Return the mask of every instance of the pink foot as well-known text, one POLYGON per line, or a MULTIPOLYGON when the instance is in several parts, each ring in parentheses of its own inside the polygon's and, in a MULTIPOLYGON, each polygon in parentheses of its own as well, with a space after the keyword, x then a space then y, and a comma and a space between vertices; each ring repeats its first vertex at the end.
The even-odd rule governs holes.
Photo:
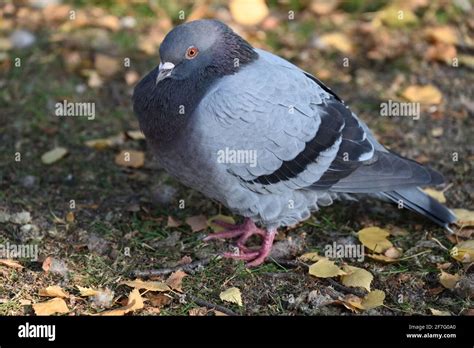
POLYGON ((248 267, 254 267, 263 263, 270 253, 276 232, 276 228, 266 231, 258 228, 251 219, 247 218, 242 225, 235 225, 220 221, 215 221, 213 222, 227 229, 225 231, 209 235, 203 239, 207 241, 214 239, 218 239, 239 238, 236 243, 239 250, 239 254, 225 253, 222 255, 227 258, 231 258, 240 260, 249 261, 247 264, 248 267), (260 250, 252 250, 245 246, 246 241, 253 235, 258 235, 262 237, 263 241, 260 250))

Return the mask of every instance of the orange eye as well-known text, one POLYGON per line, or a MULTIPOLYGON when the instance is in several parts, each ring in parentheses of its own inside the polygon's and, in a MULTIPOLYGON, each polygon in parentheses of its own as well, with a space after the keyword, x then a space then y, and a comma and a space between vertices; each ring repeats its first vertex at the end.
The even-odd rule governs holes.
POLYGON ((192 46, 188 48, 186 52, 186 58, 188 59, 192 59, 196 57, 198 55, 199 51, 197 47, 192 46))

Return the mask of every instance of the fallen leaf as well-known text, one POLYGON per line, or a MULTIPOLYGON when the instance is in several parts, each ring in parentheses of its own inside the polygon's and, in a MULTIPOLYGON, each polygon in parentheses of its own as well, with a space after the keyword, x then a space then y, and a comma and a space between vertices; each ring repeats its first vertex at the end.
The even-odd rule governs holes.
POLYGON ((42 265, 42 269, 46 272, 48 272, 51 266, 52 260, 53 258, 50 256, 48 257, 43 261, 42 265))
POLYGON ((56 297, 63 298, 67 298, 70 296, 59 286, 48 286, 48 287, 41 289, 38 291, 39 296, 56 297))
POLYGON ((402 96, 406 99, 411 102, 418 102, 424 104, 440 104, 442 100, 442 95, 439 89, 432 85, 426 85, 422 86, 420 85, 413 85, 408 87, 402 92, 402 96))
POLYGON ((309 274, 315 276, 319 278, 325 278, 334 277, 340 275, 346 275, 347 273, 340 269, 333 261, 326 259, 321 259, 309 267, 309 274))
POLYGON ((100 139, 92 139, 85 142, 85 145, 91 148, 93 148, 97 150, 101 150, 114 146, 120 145, 124 143, 125 139, 124 133, 120 133, 117 135, 106 138, 100 139))
POLYGON ((186 218, 185 222, 191 227, 192 231, 193 232, 197 232, 203 230, 205 230, 208 226, 206 217, 202 215, 197 215, 199 216, 193 216, 186 218))
POLYGON ((258 24, 268 15, 269 11, 267 6, 264 0, 231 0, 229 6, 231 14, 234 20, 238 23, 244 25, 253 26, 258 24))
POLYGON ((213 310, 213 311, 216 317, 217 316, 228 316, 228 314, 221 312, 217 310, 213 310))
POLYGON ((456 215, 457 219, 457 224, 463 226, 474 226, 474 211, 470 211, 466 209, 452 209, 453 213, 456 215))
POLYGON ((474 240, 469 240, 461 242, 452 248, 450 253, 453 258, 461 262, 466 263, 472 262, 474 259, 474 240))
POLYGON ((425 37, 430 41, 434 42, 438 42, 448 44, 458 44, 458 37, 455 29, 449 26, 439 26, 437 27, 429 27, 424 30, 425 37))
POLYGON ((385 255, 381 254, 367 254, 368 257, 378 261, 387 262, 387 263, 398 262, 398 260, 397 259, 393 259, 385 255))
POLYGON ((47 152, 42 155, 41 160, 43 163, 48 165, 56 162, 63 158, 68 152, 67 148, 59 147, 54 148, 54 149, 47 152))
POLYGON ((125 281, 118 284, 123 284, 136 289, 145 289, 151 291, 167 291, 171 290, 169 286, 166 283, 157 281, 143 281, 139 279, 137 279, 133 281, 125 281))
POLYGON ((171 216, 168 216, 167 225, 167 227, 178 227, 182 225, 182 222, 175 218, 171 216))
POLYGON ((236 287, 232 287, 228 289, 222 292, 221 292, 219 296, 222 301, 230 302, 231 303, 235 303, 239 306, 243 305, 241 297, 241 293, 239 289, 236 287))
POLYGON ((381 253, 394 245, 386 238, 391 234, 385 230, 378 227, 369 227, 363 229, 358 232, 358 237, 360 242, 369 249, 377 253, 381 253))
POLYGON ((419 20, 413 11, 407 7, 406 8, 402 8, 394 4, 393 5, 389 5, 377 12, 372 22, 376 28, 383 24, 390 27, 404 27, 409 25, 414 24, 419 20))
POLYGON ((432 314, 432 315, 437 316, 449 316, 453 315, 448 311, 446 311, 438 310, 433 308, 429 308, 432 314))
POLYGON ((69 312, 66 302, 61 298, 57 297, 50 300, 44 302, 38 303, 32 305, 34 311, 36 315, 41 316, 46 316, 58 313, 63 314, 69 312))
POLYGON ((373 290, 363 299, 361 305, 364 310, 367 310, 375 308, 380 306, 383 305, 384 300, 385 298, 385 294, 383 291, 379 290, 373 290))
POLYGON ((443 62, 447 64, 452 64, 454 58, 457 57, 457 51, 455 46, 450 44, 441 43, 437 43, 432 45, 426 50, 425 54, 425 58, 429 61, 436 61, 443 62))
POLYGON ((334 11, 338 6, 340 1, 336 0, 312 0, 309 9, 314 13, 318 15, 327 15, 334 11))
POLYGON ((232 224, 235 224, 235 219, 234 221, 233 217, 220 214, 207 219, 207 224, 215 233, 220 232, 225 230, 225 228, 221 226, 214 223, 214 221, 218 220, 219 221, 232 224))
POLYGON ((311 253, 306 253, 297 258, 303 262, 316 262, 322 259, 328 259, 325 257, 320 255, 316 252, 309 252, 311 253))
POLYGON ((121 25, 118 17, 111 15, 107 15, 103 16, 100 16, 96 18, 93 22, 94 26, 102 27, 113 31, 117 31, 119 30, 121 25))
POLYGON ((389 247, 384 253, 385 256, 391 259, 396 259, 400 258, 401 255, 401 251, 395 247, 389 247))
POLYGON ((140 78, 140 76, 136 71, 132 70, 125 72, 125 80, 127 84, 128 85, 130 86, 135 84, 140 78))
POLYGON ((439 277, 440 282, 445 288, 450 289, 454 289, 454 288, 456 284, 460 279, 461 277, 457 274, 455 274, 453 275, 443 271, 441 271, 441 273, 439 277))
POLYGON ((157 307, 162 307, 167 305, 172 302, 173 299, 169 296, 168 295, 163 293, 159 293, 155 294, 156 293, 148 292, 147 297, 150 301, 151 305, 157 307))
POLYGON ((2 264, 8 267, 13 268, 20 270, 24 268, 22 265, 15 261, 10 259, 0 259, 0 264, 2 264))
POLYGON ((129 312, 137 310, 144 308, 144 303, 142 298, 138 289, 133 289, 130 293, 128 298, 128 302, 126 306, 108 311, 102 312, 97 315, 104 316, 122 316, 129 312))
POLYGON ((135 168, 139 168, 143 166, 144 164, 145 157, 144 153, 140 151, 130 150, 122 150, 115 158, 115 163, 120 166, 130 167, 135 168))
POLYGON ((94 64, 97 71, 100 75, 107 77, 113 76, 119 69, 120 71, 120 65, 119 61, 115 58, 107 55, 102 54, 98 54, 95 56, 95 60, 94 64))
POLYGON ((335 33, 330 33, 322 35, 319 40, 323 45, 334 49, 339 51, 345 54, 349 54, 353 53, 354 49, 352 43, 350 39, 346 34, 339 32, 333 32, 335 33))
POLYGON ((348 274, 341 276, 341 281, 345 286, 356 287, 361 287, 365 289, 370 292, 370 286, 373 279, 373 275, 371 273, 364 269, 347 265, 342 268, 348 274))
POLYGON ((173 272, 166 281, 166 284, 172 289, 177 291, 182 292, 182 279, 187 275, 184 271, 180 270, 173 272))
POLYGON ((188 312, 190 316, 206 316, 209 311, 206 307, 197 307, 189 310, 189 312, 188 312))
POLYGON ((67 213, 66 216, 66 221, 69 223, 71 223, 75 221, 75 217, 73 212, 71 211, 67 213))
POLYGON ((145 136, 142 131, 138 130, 130 130, 126 132, 127 136, 134 140, 141 140, 145 139, 145 136))
POLYGON ((434 189, 428 188, 422 190, 424 192, 436 200, 441 203, 446 203, 446 199, 443 191, 438 191, 434 189))
POLYGON ((86 287, 82 287, 78 285, 76 286, 80 292, 80 296, 87 297, 91 296, 95 296, 95 295, 100 292, 91 288, 86 287))

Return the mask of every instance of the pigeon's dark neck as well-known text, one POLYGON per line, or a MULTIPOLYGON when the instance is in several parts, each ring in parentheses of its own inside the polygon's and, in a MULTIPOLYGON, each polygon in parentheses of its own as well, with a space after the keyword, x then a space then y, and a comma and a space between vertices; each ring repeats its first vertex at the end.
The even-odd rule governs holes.
POLYGON ((158 67, 154 69, 136 86, 133 97, 134 105, 134 110, 139 119, 140 126, 146 137, 153 142, 163 145, 179 137, 190 117, 208 90, 219 78, 236 73, 243 66, 258 58, 258 55, 246 41, 231 32, 224 37, 227 48, 214 52, 212 63, 194 74, 191 78, 180 80, 170 78, 162 80, 157 84, 155 83, 158 71, 158 67))

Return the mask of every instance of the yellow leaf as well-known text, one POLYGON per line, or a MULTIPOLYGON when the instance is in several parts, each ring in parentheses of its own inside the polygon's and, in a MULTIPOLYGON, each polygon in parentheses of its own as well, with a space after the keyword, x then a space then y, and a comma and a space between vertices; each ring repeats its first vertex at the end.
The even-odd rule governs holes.
POLYGON ((449 26, 439 26, 437 27, 430 27, 425 29, 425 35, 428 40, 448 44, 458 44, 458 37, 455 29, 449 26))
POLYGON ((87 146, 93 148, 97 150, 101 150, 114 146, 123 144, 125 140, 125 137, 123 133, 118 133, 120 134, 116 135, 107 138, 101 139, 94 139, 86 141, 85 144, 87 146))
POLYGON ((390 27, 402 27, 410 25, 416 23, 418 19, 416 15, 408 7, 402 8, 396 5, 390 5, 377 12, 373 20, 374 27, 377 27, 383 24, 390 27))
POLYGON ((361 243, 369 249, 377 253, 381 253, 394 245, 386 238, 390 235, 389 232, 378 227, 369 227, 363 229, 358 232, 358 237, 361 243))
POLYGON ((161 291, 159 292, 167 291, 171 290, 169 286, 166 283, 157 281, 143 281, 139 279, 137 279, 133 281, 125 281, 120 283, 136 289, 145 289, 151 291, 161 291))
POLYGON ((468 263, 473 261, 474 259, 474 240, 468 240, 460 243, 451 249, 451 256, 455 259, 464 263, 468 263))
POLYGON ((474 211, 470 211, 465 209, 452 209, 453 213, 456 215, 457 219, 457 223, 462 226, 474 226, 474 211))
POLYGON ((423 193, 424 192, 436 200, 441 203, 446 203, 446 199, 444 195, 444 192, 429 188, 425 188, 427 189, 423 189, 423 193))
POLYGON ((86 297, 91 296, 95 296, 99 291, 91 288, 83 287, 77 285, 76 287, 77 287, 80 292, 80 296, 86 297))
POLYGON ((244 25, 252 26, 258 24, 267 16, 269 11, 267 6, 264 0, 231 0, 229 5, 232 16, 237 23, 244 25))
POLYGON ((400 258, 401 254, 401 250, 394 247, 390 247, 392 248, 387 249, 384 253, 385 256, 391 259, 397 260, 396 259, 400 258))
POLYGON ((67 213, 66 216, 66 221, 69 223, 71 223, 75 221, 75 217, 73 212, 71 211, 67 213))
POLYGON ((379 290, 372 290, 362 301, 361 306, 366 310, 372 309, 380 306, 383 305, 384 300, 385 298, 385 294, 383 291, 379 290))
POLYGON ((411 102, 418 102, 424 104, 440 104, 442 100, 442 95, 439 89, 432 85, 426 85, 422 86, 420 85, 413 85, 408 87, 402 92, 402 96, 406 99, 411 102))
POLYGON ((334 32, 336 33, 331 33, 325 34, 320 37, 320 41, 321 41, 323 45, 330 47, 339 51, 343 53, 348 54, 352 53, 354 49, 352 45, 351 41, 347 35, 339 32, 334 32))
POLYGON ((207 224, 215 233, 220 232, 225 230, 225 228, 221 226, 214 223, 215 220, 228 223, 231 224, 235 224, 235 219, 234 221, 233 217, 220 214, 207 219, 207 224))
POLYGON ((222 292, 221 292, 219 296, 222 301, 230 302, 231 303, 235 303, 239 306, 243 306, 240 290, 236 287, 232 287, 228 289, 222 292))
POLYGON ((314 264, 309 267, 309 274, 310 274, 319 278, 325 278, 334 277, 340 275, 345 275, 346 273, 339 268, 333 261, 326 259, 321 259, 314 264))
POLYGON ((454 289, 455 286, 460 279, 460 276, 457 274, 452 275, 443 271, 441 271, 441 273, 439 277, 440 282, 445 288, 450 289, 454 289))
POLYGON ((368 257, 378 261, 387 262, 387 263, 398 262, 399 260, 391 258, 385 255, 381 254, 367 254, 368 257))
POLYGON ((122 316, 127 313, 133 311, 138 310, 144 308, 144 303, 142 298, 138 289, 133 289, 130 293, 128 298, 128 302, 126 306, 111 310, 99 313, 100 316, 122 316))
POLYGON ((205 230, 208 226, 206 217, 202 215, 197 215, 199 216, 193 216, 186 218, 185 222, 190 226, 193 232, 197 232, 203 230, 205 230))
POLYGON ((451 316, 451 313, 448 311, 443 311, 432 308, 429 308, 432 314, 432 315, 437 316, 451 316))
POLYGON ((33 304, 32 306, 34 311, 36 315, 41 316, 46 316, 58 313, 62 313, 61 314, 70 312, 65 301, 61 298, 56 297, 50 300, 44 302, 38 303, 33 304))
POLYGON ((57 147, 49 151, 42 155, 41 159, 44 164, 48 164, 48 165, 60 160, 62 158, 68 153, 68 149, 61 147, 57 147))
POLYGON ((8 267, 18 269, 20 270, 24 268, 22 265, 15 261, 10 259, 0 259, 0 264, 2 264, 8 267))
POLYGON ((320 255, 319 256, 317 252, 309 252, 311 253, 306 253, 300 256, 298 259, 303 262, 316 262, 322 259, 326 259, 327 258, 320 255))
POLYGON ((361 287, 365 289, 370 292, 370 286, 373 279, 373 275, 371 273, 364 269, 347 265, 342 268, 348 274, 341 276, 341 281, 345 286, 356 287, 361 287))
POLYGON ((182 279, 187 275, 184 271, 180 270, 173 272, 166 281, 166 284, 172 289, 177 291, 182 292, 182 279))
POLYGON ((39 296, 56 297, 62 298, 66 298, 70 296, 59 286, 49 286, 45 288, 39 290, 39 296))
POLYGON ((140 151, 130 150, 122 150, 115 158, 115 163, 120 166, 130 167, 135 168, 139 168, 143 166, 144 164, 145 157, 144 153, 140 151))

